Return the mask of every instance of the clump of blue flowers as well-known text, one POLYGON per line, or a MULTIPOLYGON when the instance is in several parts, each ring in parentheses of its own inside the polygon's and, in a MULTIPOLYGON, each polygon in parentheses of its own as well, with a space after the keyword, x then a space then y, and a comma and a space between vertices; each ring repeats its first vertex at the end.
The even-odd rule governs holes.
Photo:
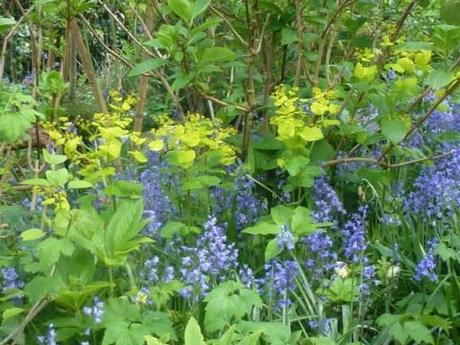
POLYGON ((11 267, 6 267, 8 268, 3 268, 1 271, 3 279, 2 289, 2 293, 4 294, 8 293, 9 290, 14 289, 22 289, 24 286, 24 282, 20 279, 18 274, 15 268, 11 267))
POLYGON ((263 285, 267 290, 269 298, 273 301, 277 310, 289 307, 292 303, 289 292, 295 290, 296 286, 296 278, 299 273, 299 268, 296 262, 292 260, 278 261, 280 260, 273 260, 266 264, 265 265, 265 275, 263 280, 259 280, 259 285, 263 285))
POLYGON ((40 345, 57 345, 56 339, 57 333, 54 327, 54 324, 50 324, 48 328, 48 331, 46 335, 37 337, 37 340, 40 345))
POLYGON ((439 243, 437 239, 435 238, 427 242, 427 249, 425 254, 416 267, 416 271, 414 277, 415 280, 420 281, 425 277, 432 281, 437 281, 438 278, 435 272, 436 265, 435 250, 439 243))
POLYGON ((98 297, 94 297, 93 302, 93 306, 85 306, 83 309, 83 313, 88 316, 92 316, 94 323, 98 324, 102 322, 102 320, 104 312, 104 302, 98 297))

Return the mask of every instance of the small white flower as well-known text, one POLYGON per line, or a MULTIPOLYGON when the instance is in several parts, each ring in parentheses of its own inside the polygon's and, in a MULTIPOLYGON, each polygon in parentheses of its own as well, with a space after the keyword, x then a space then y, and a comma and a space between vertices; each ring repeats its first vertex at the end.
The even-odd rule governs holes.
POLYGON ((334 271, 340 278, 344 279, 347 278, 350 272, 346 263, 341 261, 339 261, 335 263, 334 271))

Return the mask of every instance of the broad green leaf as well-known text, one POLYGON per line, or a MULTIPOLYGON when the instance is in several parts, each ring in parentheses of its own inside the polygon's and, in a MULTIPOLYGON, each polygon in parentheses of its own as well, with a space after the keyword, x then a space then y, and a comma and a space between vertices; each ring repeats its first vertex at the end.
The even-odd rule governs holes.
POLYGON ((440 15, 441 17, 447 24, 460 26, 460 0, 447 0, 442 3, 442 5, 440 11, 440 15))
POLYGON ((324 136, 321 129, 317 127, 305 127, 297 134, 304 140, 308 142, 320 140, 324 138, 324 136))
POLYGON ((1 17, 0 15, 0 33, 7 31, 10 27, 16 24, 16 20, 15 22, 14 18, 2 17, 1 17))
POLYGON ((68 183, 68 188, 73 189, 82 189, 89 188, 93 187, 93 184, 90 182, 82 180, 73 180, 68 183))
POLYGON ((312 222, 311 211, 305 207, 299 206, 294 210, 294 214, 292 218, 291 228, 295 234, 304 236, 314 231, 315 228, 311 226, 312 222))
POLYGON ((267 262, 269 261, 278 255, 282 252, 282 249, 280 249, 277 243, 277 239, 275 238, 271 240, 270 240, 267 245, 265 251, 264 258, 265 256, 265 261, 267 262))
POLYGON ((128 77, 134 77, 142 75, 142 74, 150 72, 155 71, 166 64, 166 61, 158 58, 152 58, 144 61, 134 66, 128 74, 128 77))
POLYGON ((206 345, 199 325, 195 318, 191 317, 188 322, 185 331, 184 339, 185 343, 184 345, 206 345))
POLYGON ((192 20, 197 17, 201 14, 206 11, 206 10, 209 6, 212 0, 199 0, 195 1, 192 7, 192 20))
POLYGON ((56 166, 63 163, 67 160, 67 156, 65 155, 51 154, 45 149, 43 149, 42 152, 43 152, 43 156, 46 162, 51 165, 56 166))
POLYGON ((34 178, 32 179, 27 179, 21 182, 21 184, 37 186, 42 186, 47 187, 51 186, 50 182, 48 180, 39 178, 34 178))
POLYGON ((272 208, 271 207, 270 213, 273 220, 276 224, 281 225, 285 225, 290 224, 291 219, 294 213, 293 209, 290 208, 285 206, 279 205, 272 208))
POLYGON ((426 85, 427 85, 434 89, 438 89, 447 86, 454 78, 454 73, 451 71, 434 70, 430 72, 425 81, 426 85))
POLYGON ((209 48, 205 48, 201 55, 200 59, 200 63, 218 62, 223 61, 227 61, 234 60, 236 56, 231 50, 225 47, 213 47, 209 48))
POLYGON ((45 236, 45 234, 42 230, 37 228, 33 228, 25 231, 21 233, 21 237, 23 241, 27 241, 36 240, 41 238, 45 236))
POLYGON ((434 342, 433 338, 429 329, 419 322, 417 321, 408 321, 404 323, 403 327, 404 329, 410 337, 416 341, 416 343, 420 343, 424 342, 429 344, 433 344, 434 342))
POLYGON ((167 153, 167 159, 170 164, 176 166, 186 169, 192 166, 193 163, 195 159, 196 155, 195 151, 191 150, 175 150, 167 153))
POLYGON ((192 16, 192 4, 190 1, 186 0, 168 0, 167 3, 171 10, 177 15, 184 20, 187 24, 191 22, 192 16))
POLYGON ((384 119, 381 123, 382 132, 386 139, 387 139, 393 143, 398 143, 403 139, 407 132, 406 123, 399 119, 384 119))
POLYGON ((268 234, 274 235, 278 234, 280 231, 280 225, 277 225, 263 222, 247 228, 243 230, 243 233, 245 233, 253 235, 270 235, 268 234))
POLYGON ((63 168, 56 170, 49 170, 45 172, 48 181, 54 186, 57 187, 64 187, 67 182, 68 182, 69 176, 67 169, 63 168))
POLYGON ((20 314, 24 312, 25 310, 26 309, 15 307, 14 308, 10 308, 3 311, 2 316, 2 317, 4 321, 10 318, 20 314))
POLYGON ((298 38, 297 39, 297 34, 296 30, 289 28, 283 28, 281 31, 281 44, 284 45, 288 45, 297 42, 298 38))

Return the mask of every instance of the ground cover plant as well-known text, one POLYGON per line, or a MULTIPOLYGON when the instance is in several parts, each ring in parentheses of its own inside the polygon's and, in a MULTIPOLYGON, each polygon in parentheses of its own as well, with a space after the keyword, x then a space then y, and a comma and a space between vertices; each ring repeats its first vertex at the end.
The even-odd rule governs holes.
POLYGON ((163 0, 4 0, 0 5, 0 299, 0 344, 85 345, 285 345, 292 344, 319 345, 460 344, 460 319, 460 2, 456 0, 163 0))

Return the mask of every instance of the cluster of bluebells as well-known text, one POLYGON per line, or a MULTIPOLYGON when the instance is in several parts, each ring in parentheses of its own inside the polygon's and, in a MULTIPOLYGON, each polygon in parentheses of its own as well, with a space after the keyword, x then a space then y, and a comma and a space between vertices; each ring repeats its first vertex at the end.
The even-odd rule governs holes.
POLYGON ((8 268, 3 268, 1 271, 3 279, 2 288, 2 293, 4 294, 8 293, 9 290, 14 289, 22 289, 24 286, 24 282, 20 279, 18 274, 16 270, 12 267, 6 267, 8 268))
POLYGON ((314 220, 319 223, 328 222, 337 222, 337 217, 346 213, 341 201, 325 175, 316 178, 313 185, 313 194, 312 198, 314 203, 314 211, 312 215, 314 220))
POLYGON ((313 272, 313 275, 317 278, 321 277, 323 273, 324 273, 333 269, 338 256, 336 252, 333 249, 333 242, 329 235, 325 232, 319 231, 308 236, 303 239, 303 243, 305 243, 308 249, 309 257, 306 261, 306 266, 309 270, 313 272))
MULTIPOLYGON (((141 276, 144 280, 150 284, 154 284, 160 281, 159 264, 160 260, 158 256, 154 256, 144 261, 144 268, 141 272, 141 276)), ((162 282, 168 283, 175 279, 175 270, 173 266, 166 266, 163 273, 162 278, 162 282)))
POLYGON ((40 345, 57 345, 56 338, 57 334, 55 328, 54 329, 54 324, 50 324, 48 328, 48 331, 46 335, 37 337, 37 340, 40 345))
POLYGON ((147 229, 147 233, 151 236, 156 236, 159 230, 165 223, 167 219, 168 219, 176 213, 174 205, 164 191, 164 184, 167 183, 170 178, 164 173, 165 165, 167 163, 161 161, 158 153, 152 152, 148 152, 149 168, 140 174, 140 180, 143 186, 143 194, 145 214, 149 221, 147 229))
POLYGON ((439 219, 451 215, 454 210, 460 206, 460 190, 458 186, 460 182, 460 149, 457 149, 452 155, 447 158, 436 161, 431 167, 425 168, 415 181, 413 190, 407 195, 404 201, 404 208, 406 212, 415 214, 425 219, 439 219))
POLYGON ((228 169, 228 173, 234 175, 233 190, 229 191, 220 187, 213 189, 214 207, 214 213, 217 215, 223 214, 227 210, 231 210, 234 218, 236 229, 241 230, 250 225, 254 224, 258 219, 261 213, 266 210, 266 204, 255 195, 255 182, 246 175, 240 162, 236 165, 230 166, 228 169))
POLYGON ((86 306, 82 309, 84 314, 93 318, 94 323, 98 324, 102 322, 102 320, 104 312, 104 302, 98 297, 94 297, 93 302, 93 306, 86 306))
POLYGON ((258 282, 259 286, 263 286, 267 290, 269 299, 274 301, 276 310, 280 310, 289 307, 292 302, 289 296, 289 292, 295 290, 296 286, 296 278, 299 273, 299 268, 296 262, 291 260, 280 261, 276 260, 273 260, 266 264, 265 265, 265 275, 263 279, 259 279, 258 282))
POLYGON ((365 263, 368 259, 364 256, 364 252, 367 248, 366 239, 366 227, 365 220, 368 210, 367 206, 361 206, 356 213, 352 214, 350 218, 344 225, 342 231, 344 250, 344 255, 354 263, 365 263))
POLYGON ((184 298, 190 298, 196 301, 201 297, 203 297, 209 292, 212 282, 221 282, 228 278, 230 272, 237 268, 238 260, 238 252, 234 245, 227 242, 225 227, 218 225, 216 217, 210 216, 204 226, 203 232, 198 239, 195 247, 188 247, 184 246, 181 248, 183 255, 181 268, 180 272, 182 280, 185 286, 181 293, 184 298))
POLYGON ((418 281, 422 280, 423 277, 427 278, 432 281, 437 281, 437 276, 435 272, 436 264, 435 252, 436 248, 439 243, 438 240, 435 238, 427 242, 427 249, 425 254, 418 264, 416 268, 416 273, 415 271, 414 279, 418 281))

